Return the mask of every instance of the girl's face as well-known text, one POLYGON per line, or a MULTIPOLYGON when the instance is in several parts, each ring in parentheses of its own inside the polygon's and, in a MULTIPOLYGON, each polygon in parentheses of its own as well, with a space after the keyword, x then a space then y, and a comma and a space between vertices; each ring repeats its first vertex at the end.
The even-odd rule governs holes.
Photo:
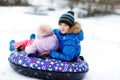
POLYGON ((64 34, 68 33, 68 32, 70 28, 67 24, 63 23, 60 23, 59 26, 59 28, 62 34, 64 34))

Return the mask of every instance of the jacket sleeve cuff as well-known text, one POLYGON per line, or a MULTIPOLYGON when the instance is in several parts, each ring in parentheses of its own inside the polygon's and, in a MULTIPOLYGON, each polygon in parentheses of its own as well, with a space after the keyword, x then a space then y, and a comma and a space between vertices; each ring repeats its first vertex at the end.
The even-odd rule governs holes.
POLYGON ((58 58, 59 56, 59 54, 55 51, 51 51, 50 54, 51 57, 54 58, 58 58))

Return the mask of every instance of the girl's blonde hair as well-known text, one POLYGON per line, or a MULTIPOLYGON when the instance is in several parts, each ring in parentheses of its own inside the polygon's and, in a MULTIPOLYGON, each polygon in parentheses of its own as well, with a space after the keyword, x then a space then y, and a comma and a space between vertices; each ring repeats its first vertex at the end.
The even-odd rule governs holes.
POLYGON ((81 30, 81 26, 79 22, 77 21, 73 24, 75 25, 71 27, 68 33, 75 33, 76 34, 80 32, 81 30))

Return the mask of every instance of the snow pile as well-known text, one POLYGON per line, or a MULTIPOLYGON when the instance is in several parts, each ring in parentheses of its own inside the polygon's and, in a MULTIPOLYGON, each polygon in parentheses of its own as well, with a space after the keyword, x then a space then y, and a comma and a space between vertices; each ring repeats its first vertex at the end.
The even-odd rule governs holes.
MULTIPOLYGON (((82 48, 82 53, 81 53, 85 58, 89 64, 90 68, 90 70, 86 76, 83 80, 120 80, 120 62, 119 64, 120 58, 119 59, 120 53, 120 36, 119 38, 120 30, 120 16, 116 15, 111 15, 107 16, 97 17, 85 18, 77 19, 81 24, 84 31, 84 34, 85 38, 83 42, 81 42, 82 48)), ((35 33, 37 28, 40 24, 45 23, 49 24, 52 28, 58 28, 58 20, 59 16, 49 16, 32 15, 23 13, 15 12, 10 12, 6 10, 8 13, 2 12, 4 13, 0 13, 0 28, 1 26, 0 33, 0 46, 1 44, 0 53, 1 51, 0 58, 0 65, 1 63, 0 70, 0 79, 3 80, 36 80, 33 78, 29 78, 21 75, 12 70, 8 62, 8 58, 10 54, 10 51, 8 50, 9 46, 9 41, 12 39, 16 39, 14 40, 18 41, 26 39, 29 39, 29 35, 32 33, 35 33)), ((59 15, 58 12, 54 12, 57 14, 55 15, 59 15)))

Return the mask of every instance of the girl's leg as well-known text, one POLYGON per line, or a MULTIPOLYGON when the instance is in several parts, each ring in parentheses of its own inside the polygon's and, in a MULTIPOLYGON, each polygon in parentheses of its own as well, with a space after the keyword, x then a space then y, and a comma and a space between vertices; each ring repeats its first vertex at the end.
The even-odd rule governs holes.
POLYGON ((30 36, 30 40, 26 40, 18 42, 15 42, 15 40, 11 40, 9 44, 9 50, 12 51, 16 49, 21 46, 24 48, 26 47, 28 43, 32 43, 33 41, 36 37, 34 33, 33 32, 30 36))
POLYGON ((16 49, 21 46, 22 46, 23 49, 25 49, 25 48, 30 41, 31 40, 25 40, 21 41, 14 43, 14 48, 16 49))
POLYGON ((34 38, 36 37, 34 33, 33 32, 30 36, 30 40, 36 39, 34 38))
POLYGON ((14 46, 15 40, 11 40, 9 44, 9 50, 12 51, 14 50, 14 46))

